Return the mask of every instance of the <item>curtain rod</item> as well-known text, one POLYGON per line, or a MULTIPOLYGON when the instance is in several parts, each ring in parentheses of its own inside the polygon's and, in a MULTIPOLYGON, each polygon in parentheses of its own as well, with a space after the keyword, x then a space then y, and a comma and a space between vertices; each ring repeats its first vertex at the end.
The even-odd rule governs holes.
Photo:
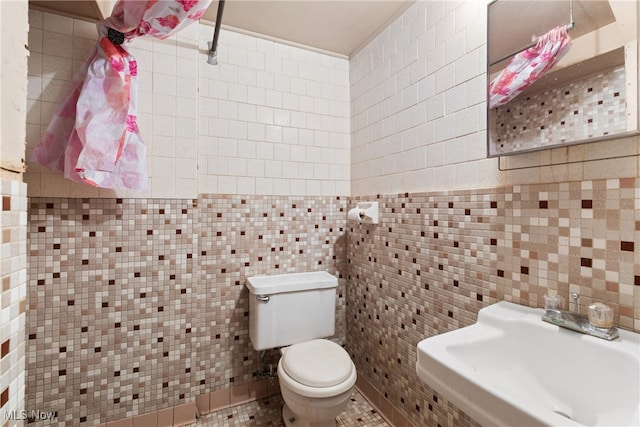
POLYGON ((217 47, 220 29, 221 28, 222 18, 224 8, 225 0, 219 0, 218 4, 217 15, 215 25, 214 33, 212 42, 208 42, 209 48, 207 63, 211 65, 217 65, 217 47))
MULTIPOLYGON (((516 55, 521 52, 526 50, 536 45, 538 40, 539 36, 534 36, 532 42, 524 47, 509 54, 505 55, 490 63, 489 66, 495 65, 507 59, 516 55)), ((571 21, 571 23, 566 25, 567 31, 571 31, 575 27, 575 23, 571 21)))
MULTIPOLYGON (((489 66, 495 65, 515 55, 536 45, 539 36, 534 35, 532 38, 532 42, 524 47, 516 51, 503 56, 494 61, 489 64, 489 66)), ((569 3, 569 22, 566 26, 567 31, 572 31, 575 27, 573 12, 573 0, 570 0, 569 3)))

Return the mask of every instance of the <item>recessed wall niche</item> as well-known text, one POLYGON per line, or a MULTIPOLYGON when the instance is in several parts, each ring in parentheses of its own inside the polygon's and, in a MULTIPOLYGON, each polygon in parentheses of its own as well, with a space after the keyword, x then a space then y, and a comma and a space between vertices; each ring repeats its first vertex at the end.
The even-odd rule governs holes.
POLYGON ((487 157, 502 156, 568 145, 614 139, 638 134, 638 7, 636 3, 617 0, 590 1, 584 0, 567 0, 540 2, 525 0, 496 0, 488 5, 488 81, 492 82, 516 54, 534 45, 537 37, 558 26, 567 26, 572 41, 571 48, 546 74, 506 104, 491 109, 488 102, 487 157))

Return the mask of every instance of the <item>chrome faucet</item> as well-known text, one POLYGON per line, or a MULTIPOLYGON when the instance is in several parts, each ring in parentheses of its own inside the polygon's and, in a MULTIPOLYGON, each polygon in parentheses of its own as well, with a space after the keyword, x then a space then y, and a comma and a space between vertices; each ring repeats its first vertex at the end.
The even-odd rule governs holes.
POLYGON ((579 294, 576 292, 571 292, 569 295, 572 300, 573 304, 573 311, 578 314, 580 314, 580 307, 578 302, 579 298, 579 294))
POLYGON ((599 338, 610 340, 618 338, 618 331, 616 327, 603 328, 594 326, 590 321, 588 317, 578 313, 578 300, 579 296, 576 292, 570 294, 577 312, 566 311, 561 309, 562 299, 558 297, 549 297, 545 294, 545 313, 542 317, 542 320, 555 325, 599 338))

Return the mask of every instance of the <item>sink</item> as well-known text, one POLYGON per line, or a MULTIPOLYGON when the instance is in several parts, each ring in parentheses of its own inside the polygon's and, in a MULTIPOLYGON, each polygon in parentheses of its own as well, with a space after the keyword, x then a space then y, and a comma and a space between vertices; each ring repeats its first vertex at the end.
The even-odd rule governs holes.
POLYGON ((416 368, 419 378, 482 425, 489 426, 640 426, 640 334, 620 329, 619 339, 608 341, 568 330, 540 320, 544 310, 531 308, 503 301, 480 310, 477 322, 470 326, 422 340, 418 343, 416 368))

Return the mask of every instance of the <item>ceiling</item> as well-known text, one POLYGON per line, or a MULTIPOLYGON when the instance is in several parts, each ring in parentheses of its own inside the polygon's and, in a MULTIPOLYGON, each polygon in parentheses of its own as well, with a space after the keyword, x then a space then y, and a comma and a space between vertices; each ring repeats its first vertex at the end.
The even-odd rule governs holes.
POLYGON ((42 10, 56 12, 61 14, 88 20, 96 21, 97 20, 102 19, 105 14, 111 12, 106 10, 109 6, 110 0, 88 0, 84 1, 68 0, 29 0, 29 6, 42 10))
MULTIPOLYGON (((244 0, 228 0, 225 4, 222 21, 224 25, 234 27, 347 56, 354 52, 394 18, 407 8, 412 2, 402 0, 368 1, 362 0, 346 1, 308 0, 283 1, 263 0, 252 1, 244 0)), ((212 22, 216 20, 218 2, 214 0, 204 17, 212 22)))
MULTIPOLYGON (((277 0, 226 0, 222 20, 223 28, 238 29, 246 32, 262 34, 288 42, 305 46, 343 56, 350 56, 377 34, 380 29, 384 27, 403 12, 414 1, 400 0, 277 0)), ((31 5, 40 9, 55 11, 76 17, 92 20, 102 19, 114 2, 110 0, 30 0, 31 5)), ((213 22, 216 20, 218 1, 213 0, 203 19, 213 22)))

